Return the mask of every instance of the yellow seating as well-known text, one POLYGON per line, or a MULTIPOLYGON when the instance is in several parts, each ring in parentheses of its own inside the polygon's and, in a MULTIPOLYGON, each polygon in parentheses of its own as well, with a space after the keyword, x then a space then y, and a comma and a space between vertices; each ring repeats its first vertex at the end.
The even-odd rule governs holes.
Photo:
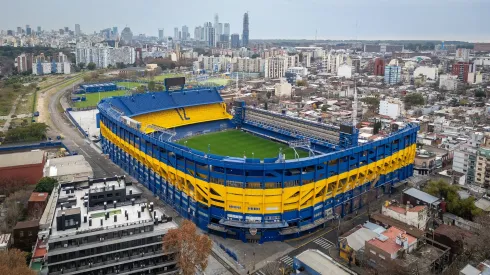
MULTIPOLYGON (((193 124, 224 119, 230 119, 233 117, 226 112, 226 105, 222 103, 215 104, 201 105, 189 107, 185 107, 185 116, 189 119, 185 119, 184 115, 184 111, 175 109, 167 110, 131 117, 141 123, 141 129, 144 130, 149 125, 153 124, 168 129, 193 124)), ((148 132, 154 131, 150 129, 145 130, 148 132)))

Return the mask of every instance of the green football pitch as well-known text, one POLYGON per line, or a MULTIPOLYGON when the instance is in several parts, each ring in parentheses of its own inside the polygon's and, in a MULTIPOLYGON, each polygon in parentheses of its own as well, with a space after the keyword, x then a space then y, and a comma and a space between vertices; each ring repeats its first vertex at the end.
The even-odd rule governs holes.
MULTIPOLYGON (((86 101, 79 101, 74 103, 74 106, 78 108, 92 107, 97 105, 99 101, 99 93, 87 93, 86 96, 86 101)), ((119 90, 117 91, 101 92, 100 95, 100 99, 106 98, 108 97, 125 95, 127 91, 123 90, 119 90)))
MULTIPOLYGON (((211 154, 233 157, 243 157, 244 155, 248 158, 257 158, 261 159, 268 158, 273 158, 277 157, 281 147, 286 159, 294 159, 294 150, 288 147, 288 145, 266 139, 244 132, 237 130, 227 130, 229 131, 217 132, 203 135, 195 136, 185 139, 179 140, 178 143, 203 152, 208 152, 208 144, 210 149, 211 154)), ((297 151, 300 158, 309 156, 308 152, 298 148, 297 151)))

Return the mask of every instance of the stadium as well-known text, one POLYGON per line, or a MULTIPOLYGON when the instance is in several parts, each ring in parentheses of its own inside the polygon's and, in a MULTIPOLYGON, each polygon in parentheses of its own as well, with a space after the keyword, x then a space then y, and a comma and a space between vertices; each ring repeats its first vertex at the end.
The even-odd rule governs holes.
POLYGON ((383 139, 360 145, 358 141, 358 130, 351 125, 333 125, 296 118, 247 106, 242 102, 236 102, 231 106, 226 105, 216 88, 198 88, 182 90, 139 94, 102 99, 98 105, 99 112, 97 122, 101 130, 101 144, 103 152, 114 162, 143 184, 162 200, 172 206, 184 217, 191 220, 203 230, 227 238, 233 238, 248 242, 280 241, 298 237, 323 227, 330 221, 357 210, 374 198, 378 193, 389 192, 394 184, 412 176, 418 126, 410 124, 383 139))

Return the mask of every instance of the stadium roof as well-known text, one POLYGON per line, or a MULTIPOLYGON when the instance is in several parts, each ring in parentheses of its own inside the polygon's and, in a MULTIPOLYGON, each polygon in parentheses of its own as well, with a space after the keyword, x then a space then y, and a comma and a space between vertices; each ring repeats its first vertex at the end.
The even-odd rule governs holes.
POLYGON ((107 102, 120 111, 124 113, 128 117, 177 108, 200 105, 218 103, 224 102, 216 88, 201 88, 199 89, 194 89, 169 92, 158 92, 138 94, 130 96, 114 97, 105 99, 100 102, 107 102))

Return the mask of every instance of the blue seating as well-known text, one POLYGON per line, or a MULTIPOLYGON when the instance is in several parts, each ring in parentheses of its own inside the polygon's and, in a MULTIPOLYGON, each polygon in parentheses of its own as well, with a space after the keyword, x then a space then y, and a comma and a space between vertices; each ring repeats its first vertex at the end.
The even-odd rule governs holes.
POLYGON ((160 92, 137 94, 130 96, 125 96, 108 98, 103 100, 123 111, 126 116, 133 116, 183 107, 195 106, 207 104, 220 103, 224 101, 218 91, 214 88, 200 88, 170 92, 160 92))

